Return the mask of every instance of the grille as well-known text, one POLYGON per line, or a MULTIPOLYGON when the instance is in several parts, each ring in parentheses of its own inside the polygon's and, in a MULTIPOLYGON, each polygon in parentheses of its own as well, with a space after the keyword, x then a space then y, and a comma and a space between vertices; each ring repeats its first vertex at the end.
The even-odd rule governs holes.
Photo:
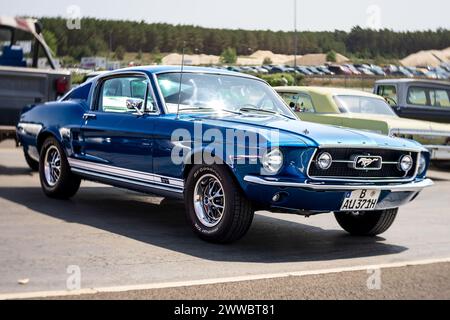
POLYGON ((315 155, 310 166, 308 174, 313 178, 329 178, 348 179, 369 178, 378 180, 389 179, 410 179, 414 177, 417 165, 418 153, 398 150, 372 149, 333 148, 320 149, 315 155), (381 157, 383 162, 380 170, 358 170, 353 168, 353 160, 355 156, 377 156, 381 157), (333 163, 328 170, 321 170, 316 165, 316 160, 323 152, 327 152, 333 156, 333 163), (411 155, 414 161, 412 169, 406 174, 398 168, 398 162, 403 155, 411 155))

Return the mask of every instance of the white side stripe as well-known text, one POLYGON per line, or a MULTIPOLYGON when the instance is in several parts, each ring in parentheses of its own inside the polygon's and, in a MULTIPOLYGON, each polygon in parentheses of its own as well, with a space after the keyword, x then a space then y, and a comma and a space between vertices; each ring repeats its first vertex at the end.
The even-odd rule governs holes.
POLYGON ((129 179, 133 179, 149 183, 153 183, 155 184, 169 186, 182 189, 184 186, 184 182, 183 180, 170 177, 167 177, 149 173, 132 170, 101 164, 94 163, 75 159, 68 159, 69 164, 72 168, 77 169, 89 170, 95 173, 101 173, 109 175, 112 175, 129 179))

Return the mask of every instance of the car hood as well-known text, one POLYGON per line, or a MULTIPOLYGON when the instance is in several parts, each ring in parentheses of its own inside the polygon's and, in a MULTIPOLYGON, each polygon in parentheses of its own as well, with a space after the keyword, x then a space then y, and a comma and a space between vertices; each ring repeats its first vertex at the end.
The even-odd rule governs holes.
POLYGON ((309 146, 352 146, 398 148, 405 148, 422 149, 419 143, 409 140, 388 137, 383 135, 334 126, 323 125, 299 120, 290 119, 279 116, 251 114, 253 115, 190 115, 185 120, 200 121, 207 126, 240 130, 256 130, 261 133, 267 132, 267 136, 270 137, 270 131, 279 130, 281 134, 280 143, 293 142, 293 140, 300 141, 309 146))
POLYGON ((355 119, 370 120, 383 121, 387 123, 390 130, 407 131, 429 132, 442 133, 450 136, 450 125, 448 124, 417 120, 410 119, 393 116, 387 116, 367 114, 341 114, 342 117, 350 118, 355 119))

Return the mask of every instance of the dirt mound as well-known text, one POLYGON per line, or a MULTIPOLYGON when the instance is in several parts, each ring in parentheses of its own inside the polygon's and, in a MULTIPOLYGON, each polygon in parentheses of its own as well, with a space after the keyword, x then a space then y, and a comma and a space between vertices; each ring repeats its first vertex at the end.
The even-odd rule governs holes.
MULTIPOLYGON (((297 65, 315 66, 324 64, 327 62, 326 55, 327 54, 307 54, 305 55, 297 58, 297 65)), ((339 64, 348 62, 349 60, 348 58, 342 55, 337 53, 336 56, 336 63, 340 63, 339 64)), ((290 65, 294 65, 294 60, 292 59, 286 64, 290 65)))
MULTIPOLYGON (((185 56, 184 60, 186 65, 210 65, 219 64, 220 58, 219 56, 201 54, 199 55, 185 55, 185 56)), ((167 65, 180 65, 182 61, 182 55, 177 53, 173 53, 166 55, 162 60, 162 64, 167 65)))
MULTIPOLYGON (((249 56, 239 56, 236 65, 262 65, 264 60, 268 57, 272 62, 272 64, 285 64, 294 58, 292 55, 275 54, 270 51, 257 51, 249 56)), ((185 55, 185 65, 215 65, 220 63, 220 56, 200 54, 201 55, 185 55)), ((178 53, 172 53, 167 55, 163 58, 162 63, 166 65, 181 65, 182 55, 178 53)))
POLYGON ((420 51, 416 53, 410 55, 406 57, 400 61, 402 65, 410 67, 425 66, 431 66, 435 67, 439 65, 444 62, 450 62, 450 47, 443 50, 432 50, 420 51))
POLYGON ((274 64, 287 64, 289 61, 294 59, 294 56, 292 55, 276 54, 271 51, 258 50, 248 57, 250 59, 254 59, 254 61, 258 61, 258 63, 255 63, 261 65, 266 58, 271 60, 273 65, 274 64))

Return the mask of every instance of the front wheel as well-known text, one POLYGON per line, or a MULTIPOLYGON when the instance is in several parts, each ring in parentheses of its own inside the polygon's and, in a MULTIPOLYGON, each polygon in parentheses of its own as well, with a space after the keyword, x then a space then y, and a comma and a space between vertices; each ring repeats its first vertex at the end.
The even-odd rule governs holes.
POLYGON ((43 191, 48 197, 60 199, 68 199, 75 195, 79 188, 80 187, 81 179, 72 173, 64 151, 57 140, 53 138, 48 138, 44 143, 40 153, 39 170, 40 180, 43 191))
POLYGON ((201 238, 206 241, 217 243, 230 243, 241 239, 248 231, 253 220, 254 212, 250 201, 246 199, 239 187, 230 174, 224 166, 216 166, 197 165, 191 170, 186 182, 185 198, 187 217, 192 226, 195 233, 201 238))
POLYGON ((340 212, 335 213, 336 220, 343 229, 352 235, 359 236, 376 236, 385 232, 391 227, 396 218, 398 211, 398 207, 397 209, 393 209, 369 212, 352 213, 340 212))

